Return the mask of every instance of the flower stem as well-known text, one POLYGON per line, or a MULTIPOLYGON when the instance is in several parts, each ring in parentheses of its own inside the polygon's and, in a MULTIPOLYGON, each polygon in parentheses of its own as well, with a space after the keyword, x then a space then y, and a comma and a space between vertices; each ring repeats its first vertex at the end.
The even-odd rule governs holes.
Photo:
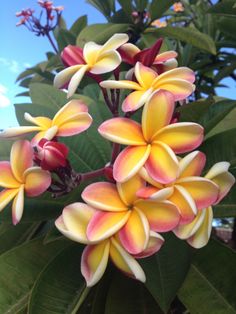
POLYGON ((54 43, 49 32, 48 32, 44 35, 46 35, 53 48, 57 55, 59 52, 54 43))

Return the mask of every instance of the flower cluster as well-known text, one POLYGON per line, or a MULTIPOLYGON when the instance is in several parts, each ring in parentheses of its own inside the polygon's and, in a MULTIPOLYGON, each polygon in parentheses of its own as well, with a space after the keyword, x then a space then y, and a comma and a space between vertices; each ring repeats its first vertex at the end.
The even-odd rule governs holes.
POLYGON ((151 48, 142 50, 128 42, 127 34, 115 34, 103 46, 89 41, 83 48, 69 45, 62 53, 62 61, 67 68, 56 74, 54 83, 57 88, 68 88, 68 97, 73 96, 85 74, 91 77, 100 85, 106 103, 114 117, 105 121, 97 128, 100 135, 114 144, 110 163, 102 168, 90 173, 79 174, 74 172, 69 163, 67 146, 57 141, 59 137, 76 135, 86 130, 92 122, 87 106, 79 100, 70 100, 53 118, 43 117, 33 117, 26 112, 25 119, 34 125, 9 129, 0 134, 1 138, 12 138, 36 132, 31 142, 19 141, 14 144, 11 153, 11 163, 3 161, 0 165, 3 174, 0 184, 4 189, 0 195, 1 209, 14 198, 13 207, 13 223, 19 222, 23 209, 24 190, 28 196, 35 196, 46 190, 52 191, 55 185, 60 193, 69 192, 68 187, 73 187, 88 179, 104 176, 106 181, 92 183, 85 188, 81 196, 84 202, 76 202, 65 207, 61 215, 55 223, 60 232, 73 241, 86 244, 81 260, 81 270, 88 286, 92 286, 98 282, 105 272, 109 258, 123 272, 129 276, 144 282, 145 275, 137 260, 154 254, 159 251, 164 243, 162 233, 173 232, 178 238, 186 240, 193 248, 200 248, 207 244, 210 236, 213 216, 212 206, 218 203, 228 192, 236 180, 228 171, 230 165, 226 162, 218 162, 205 175, 201 177, 207 157, 196 149, 201 145, 204 135, 204 128, 197 123, 187 122, 179 122, 175 111, 177 102, 186 99, 195 89, 193 71, 185 67, 179 67, 176 60, 177 55, 174 51, 160 52, 162 40, 158 40, 151 48), (121 105, 123 113, 119 116, 119 89, 131 90, 121 105), (122 61, 130 66, 125 80, 119 80, 120 65, 122 61), (50 171, 59 175, 61 181, 50 184, 50 171), (103 80, 102 74, 113 72, 115 79, 103 80), (130 118, 138 109, 141 115, 140 122, 130 118), (32 167, 32 159, 40 167, 32 167))

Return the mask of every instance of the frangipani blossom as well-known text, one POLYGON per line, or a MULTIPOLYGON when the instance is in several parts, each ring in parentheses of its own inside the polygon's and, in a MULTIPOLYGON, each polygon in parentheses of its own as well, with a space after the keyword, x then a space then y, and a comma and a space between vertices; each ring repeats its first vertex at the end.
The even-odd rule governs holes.
POLYGON ((39 167, 33 167, 33 150, 29 141, 17 141, 12 146, 10 158, 10 162, 6 161, 1 161, 0 164, 0 187, 4 188, 0 193, 0 211, 11 201, 13 200, 12 209, 12 221, 15 226, 20 220, 22 216, 24 207, 24 192, 28 197, 33 197, 37 196, 41 194, 48 188, 51 183, 51 177, 49 172, 43 170, 39 167))
POLYGON ((125 112, 132 111, 136 110, 145 104, 152 95, 156 92, 162 89, 168 91, 172 93, 175 101, 184 99, 190 95, 195 89, 195 85, 191 84, 195 81, 195 76, 193 71, 186 67, 182 67, 170 70, 158 75, 155 71, 139 62, 137 62, 135 66, 134 71, 137 82, 126 80, 121 80, 117 81, 111 80, 107 80, 100 83, 103 88, 118 89, 130 89, 134 90, 125 99, 122 105, 122 110, 125 112))
POLYGON ((138 255, 132 255, 128 253, 122 245, 117 234, 100 241, 89 241, 87 234, 87 230, 91 219, 97 210, 83 203, 75 203, 65 207, 60 217, 56 220, 55 224, 59 231, 71 240, 81 243, 88 244, 88 245, 84 250, 81 261, 81 271, 86 280, 88 286, 92 286, 96 284, 104 274, 109 258, 110 257, 114 264, 123 272, 129 276, 144 282, 145 280, 145 275, 142 269, 135 259, 136 258, 141 258, 149 256, 157 252, 161 247, 164 242, 162 236, 155 232, 150 231, 148 243, 145 250, 144 250, 138 255))
POLYGON ((175 4, 174 2, 173 9, 175 12, 183 12, 184 10, 183 4, 180 2, 176 2, 175 4))
POLYGON ((145 182, 137 175, 132 178, 128 181, 124 183, 119 183, 115 184, 106 182, 100 182, 94 183, 86 187, 81 196, 85 202, 96 210, 89 222, 86 231, 86 235, 89 241, 94 242, 100 242, 112 236, 117 233, 120 241, 125 250, 131 254, 135 255, 140 254, 147 249, 149 240, 150 230, 156 232, 166 232, 172 230, 178 225, 180 216, 178 211, 175 205, 167 200, 162 195, 159 199, 153 200, 146 200, 140 199, 136 196, 136 192, 141 188, 145 186, 145 182))
POLYGON ((142 125, 130 119, 118 117, 105 121, 98 129, 99 133, 104 137, 114 142, 124 145, 129 145, 118 156, 114 164, 113 171, 113 175, 116 181, 123 182, 127 180, 137 173, 141 169, 144 164, 152 178, 160 183, 167 184, 176 180, 179 174, 179 167, 178 160, 175 153, 183 153, 191 151, 200 145, 203 139, 203 129, 199 124, 193 123, 177 123, 169 124, 173 115, 175 105, 173 95, 169 92, 163 91, 156 92, 145 106, 142 115, 142 125))
MULTIPOLYGON (((127 34, 115 34, 103 45, 99 45, 94 42, 89 42, 85 44, 84 48, 76 51, 77 59, 78 61, 76 65, 72 65, 58 73, 55 77, 54 82, 54 86, 60 88, 68 82, 69 82, 68 89, 68 93, 67 98, 71 97, 75 92, 82 79, 86 72, 97 75, 102 74, 113 71, 119 66, 121 62, 121 58, 119 54, 116 50, 118 48, 122 45, 127 42, 129 38, 127 34)), ((70 46, 62 53, 63 62, 69 64, 74 58, 74 50, 70 46)))
POLYGON ((176 205, 181 215, 180 225, 187 224, 194 220, 195 216, 198 215, 198 211, 210 206, 215 203, 218 197, 219 191, 218 185, 208 178, 204 178, 200 177, 202 171, 205 165, 206 159, 204 154, 198 151, 194 151, 179 161, 179 174, 175 181, 167 185, 163 185, 152 179, 145 168, 141 168, 140 174, 150 185, 138 191, 137 195, 146 199, 153 199, 158 198, 165 193, 168 194, 167 199, 176 205))
POLYGON ((78 134, 88 129, 92 122, 92 117, 88 113, 88 107, 83 103, 79 100, 71 100, 57 112, 53 119, 46 117, 32 117, 29 113, 25 113, 25 119, 35 126, 23 126, 11 128, 5 130, 0 134, 0 138, 14 138, 19 136, 23 136, 29 133, 36 132, 37 133, 32 140, 32 144, 35 145, 43 138, 50 140, 57 136, 67 137, 78 134))
MULTIPOLYGON (((200 248, 204 246, 208 243, 210 237, 212 226, 213 214, 212 207, 210 206, 199 211, 195 219, 189 224, 181 225, 174 229, 174 233, 181 239, 186 239, 191 246, 195 248, 200 248)), ((213 182, 218 186, 219 190, 216 200, 211 204, 213 205, 218 204, 222 199, 229 191, 235 182, 234 176, 230 173, 228 171, 230 164, 227 162, 219 162, 214 165, 204 177, 213 182)))

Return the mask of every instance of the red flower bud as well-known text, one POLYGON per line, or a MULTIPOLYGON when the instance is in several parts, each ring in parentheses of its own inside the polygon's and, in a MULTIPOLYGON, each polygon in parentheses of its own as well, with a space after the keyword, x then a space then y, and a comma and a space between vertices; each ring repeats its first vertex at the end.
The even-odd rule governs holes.
POLYGON ((35 157, 36 161, 40 164, 41 168, 45 170, 53 170, 59 167, 65 167, 67 163, 67 156, 69 151, 66 145, 62 143, 60 143, 53 141, 49 141, 46 139, 41 139, 38 144, 36 148, 37 152, 35 153, 35 157))

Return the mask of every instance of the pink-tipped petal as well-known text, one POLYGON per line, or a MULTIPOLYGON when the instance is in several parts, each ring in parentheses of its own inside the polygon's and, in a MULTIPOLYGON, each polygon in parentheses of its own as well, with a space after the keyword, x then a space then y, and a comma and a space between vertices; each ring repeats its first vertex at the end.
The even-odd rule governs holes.
POLYGON ((235 177, 229 172, 228 171, 230 164, 227 162, 219 162, 214 165, 209 171, 206 175, 205 177, 212 180, 219 188, 219 194, 215 204, 219 203, 228 193, 235 182, 235 177))
POLYGON ((60 219, 55 222, 56 226, 65 236, 74 241, 81 243, 87 244, 90 242, 87 237, 86 232, 88 224, 93 215, 95 214, 96 210, 89 206, 83 203, 74 203, 69 205, 64 208, 60 219))
POLYGON ((160 141, 166 144, 176 153, 183 153, 188 152, 198 147, 202 143, 204 134, 203 135, 204 130, 203 127, 198 124, 194 123, 182 122, 184 123, 177 123, 171 124, 163 128, 159 131, 153 136, 153 142, 160 141))
POLYGON ((95 208, 102 210, 109 211, 123 211, 127 210, 127 208, 126 204, 122 201, 118 192, 115 184, 106 182, 97 182, 91 184, 85 188, 81 195, 84 201, 95 208))
POLYGON ((15 142, 12 146, 10 157, 10 159, 12 171, 16 179, 17 180, 22 183, 23 181, 23 175, 26 169, 32 167, 33 163, 33 149, 29 141, 24 140, 20 140, 20 141, 15 142))
POLYGON ((157 77, 155 84, 158 85, 162 82, 168 82, 168 80, 174 79, 178 79, 186 81, 192 83, 195 81, 195 75, 193 71, 189 68, 185 67, 178 67, 180 68, 176 68, 163 73, 157 77))
POLYGON ((111 80, 101 81, 100 85, 102 88, 117 89, 127 89, 142 90, 142 88, 139 84, 132 81, 124 80, 117 81, 111 80))
POLYGON ((138 209, 133 209, 131 214, 128 220, 124 226, 119 232, 119 238, 123 247, 131 254, 138 254, 145 250, 147 246, 149 238, 149 234, 150 230, 149 228, 149 224, 144 214, 138 209))
POLYGON ((81 272, 85 279, 88 287, 94 286, 101 278, 103 275, 106 269, 108 261, 109 255, 109 251, 110 245, 109 241, 104 241, 100 243, 95 245, 90 245, 85 248, 82 254, 81 261, 81 272))
POLYGON ((18 192, 15 197, 12 206, 12 219, 13 225, 14 225, 18 224, 21 219, 23 214, 24 204, 24 187, 25 186, 21 185, 18 191, 18 192))
POLYGON ((33 167, 27 169, 24 174, 24 185, 26 194, 30 197, 34 197, 39 195, 46 191, 49 186, 50 186, 51 182, 51 176, 50 172, 43 170, 39 167, 33 167))
POLYGON ((157 64, 162 63, 170 59, 177 58, 178 55, 177 52, 173 51, 168 51, 161 53, 157 55, 154 61, 154 64, 157 64))
POLYGON ((79 134, 89 128, 93 120, 91 116, 87 113, 85 112, 77 115, 69 120, 65 121, 65 123, 61 124, 57 132, 57 136, 61 136, 66 137, 74 135, 79 134))
POLYGON ((5 189, 0 192, 0 211, 2 211, 7 205, 17 194, 19 190, 19 188, 15 188, 17 189, 5 189))
POLYGON ((105 138, 113 142, 119 143, 125 145, 144 145, 146 144, 144 138, 143 139, 142 129, 139 123, 136 122, 127 118, 123 118, 119 117, 118 118, 114 118, 107 120, 101 124, 99 128, 98 129, 99 133, 105 138))
POLYGON ((101 241, 108 238, 113 235, 119 230, 122 228, 129 218, 130 216, 130 211, 116 212, 109 212, 97 211, 93 216, 89 222, 87 229, 87 238, 91 241, 101 241))
POLYGON ((194 92, 195 88, 195 85, 187 81, 181 79, 177 79, 173 78, 173 79, 164 80, 159 82, 158 80, 155 87, 157 89, 161 89, 166 90, 172 93, 175 99, 175 101, 177 101, 185 99, 194 92))
POLYGON ((151 186, 147 186, 147 187, 141 189, 136 193, 138 197, 145 199, 151 199, 157 201, 162 201, 167 199, 173 194, 174 188, 172 187, 168 187, 161 189, 151 186))
POLYGON ((147 219, 150 225, 150 229, 157 232, 167 232, 173 230, 178 224, 180 219, 180 215, 178 210, 176 206, 172 203, 168 201, 156 202, 158 201, 150 200, 140 200, 134 205, 138 208, 143 212, 147 219))
POLYGON ((150 141, 156 133, 164 127, 169 124, 172 118, 175 105, 174 98, 172 94, 167 91, 160 90, 162 91, 155 92, 146 104, 145 104, 142 115, 142 128, 144 136, 147 141, 150 141))
POLYGON ((179 185, 175 185, 174 192, 170 197, 169 200, 170 201, 176 205, 181 215, 179 224, 185 224, 189 223, 194 220, 196 213, 197 215, 197 208, 195 203, 192 197, 188 191, 181 186, 179 185))
POLYGON ((129 276, 142 282, 145 282, 146 280, 145 274, 142 269, 138 263, 119 243, 115 238, 111 238, 110 256, 113 262, 121 271, 125 273, 129 276))
POLYGON ((123 183, 117 183, 117 187, 120 197, 124 203, 128 206, 134 204, 134 203, 137 199, 137 191, 144 187, 145 183, 143 179, 137 174, 127 181, 123 183))
POLYGON ((137 80, 142 87, 146 89, 150 88, 152 86, 153 82, 156 78, 157 77, 157 73, 153 70, 150 68, 143 65, 142 63, 138 62, 137 62, 135 66, 134 73, 135 71, 135 76, 137 80))
POLYGON ((160 142, 155 143, 157 144, 152 145, 151 152, 149 157, 145 164, 145 166, 149 174, 152 178, 160 183, 165 184, 172 182, 177 178, 179 173, 178 160, 171 148, 165 144, 160 142))
POLYGON ((79 71, 80 68, 84 66, 82 65, 74 65, 67 68, 56 74, 55 78, 54 79, 54 85, 56 88, 60 88, 67 83, 76 72, 79 71))
POLYGON ((145 145, 147 146, 133 146, 125 148, 118 156, 114 164, 113 171, 113 175, 115 180, 122 183, 128 180, 137 173, 138 173, 141 168, 145 163, 149 156, 151 150, 151 146, 149 145, 145 145))
POLYGON ((143 258, 151 256, 159 251, 164 243, 164 238, 159 234, 155 232, 151 231, 150 230, 149 240, 147 246, 145 250, 138 254, 134 255, 135 258, 143 258))
POLYGON ((140 53, 140 49, 136 46, 130 43, 127 43, 123 45, 118 50, 120 54, 123 61, 123 62, 127 63, 131 65, 134 65, 134 57, 139 51, 140 53))
POLYGON ((151 88, 144 91, 135 91, 129 94, 125 99, 122 104, 122 110, 125 112, 134 111, 138 109, 146 103, 150 97, 153 91, 151 88))
POLYGON ((195 202, 198 209, 202 209, 210 206, 214 204, 217 199, 219 191, 218 187, 215 183, 208 179, 199 177, 188 177, 177 180, 177 184, 180 185, 186 189, 191 195, 195 202))
POLYGON ((180 171, 180 177, 199 176, 200 176, 202 172, 206 162, 206 158, 205 154, 199 151, 195 151, 187 155, 182 159, 181 159, 179 163, 180 171))
POLYGON ((18 188, 20 184, 15 178, 11 169, 11 167, 10 162, 6 161, 1 161, 0 164, 0 186, 6 188, 18 188))
POLYGON ((158 182, 153 179, 152 178, 145 167, 142 167, 139 172, 139 175, 148 183, 152 186, 153 186, 159 189, 163 189, 164 188, 164 184, 163 186, 162 184, 158 182))

